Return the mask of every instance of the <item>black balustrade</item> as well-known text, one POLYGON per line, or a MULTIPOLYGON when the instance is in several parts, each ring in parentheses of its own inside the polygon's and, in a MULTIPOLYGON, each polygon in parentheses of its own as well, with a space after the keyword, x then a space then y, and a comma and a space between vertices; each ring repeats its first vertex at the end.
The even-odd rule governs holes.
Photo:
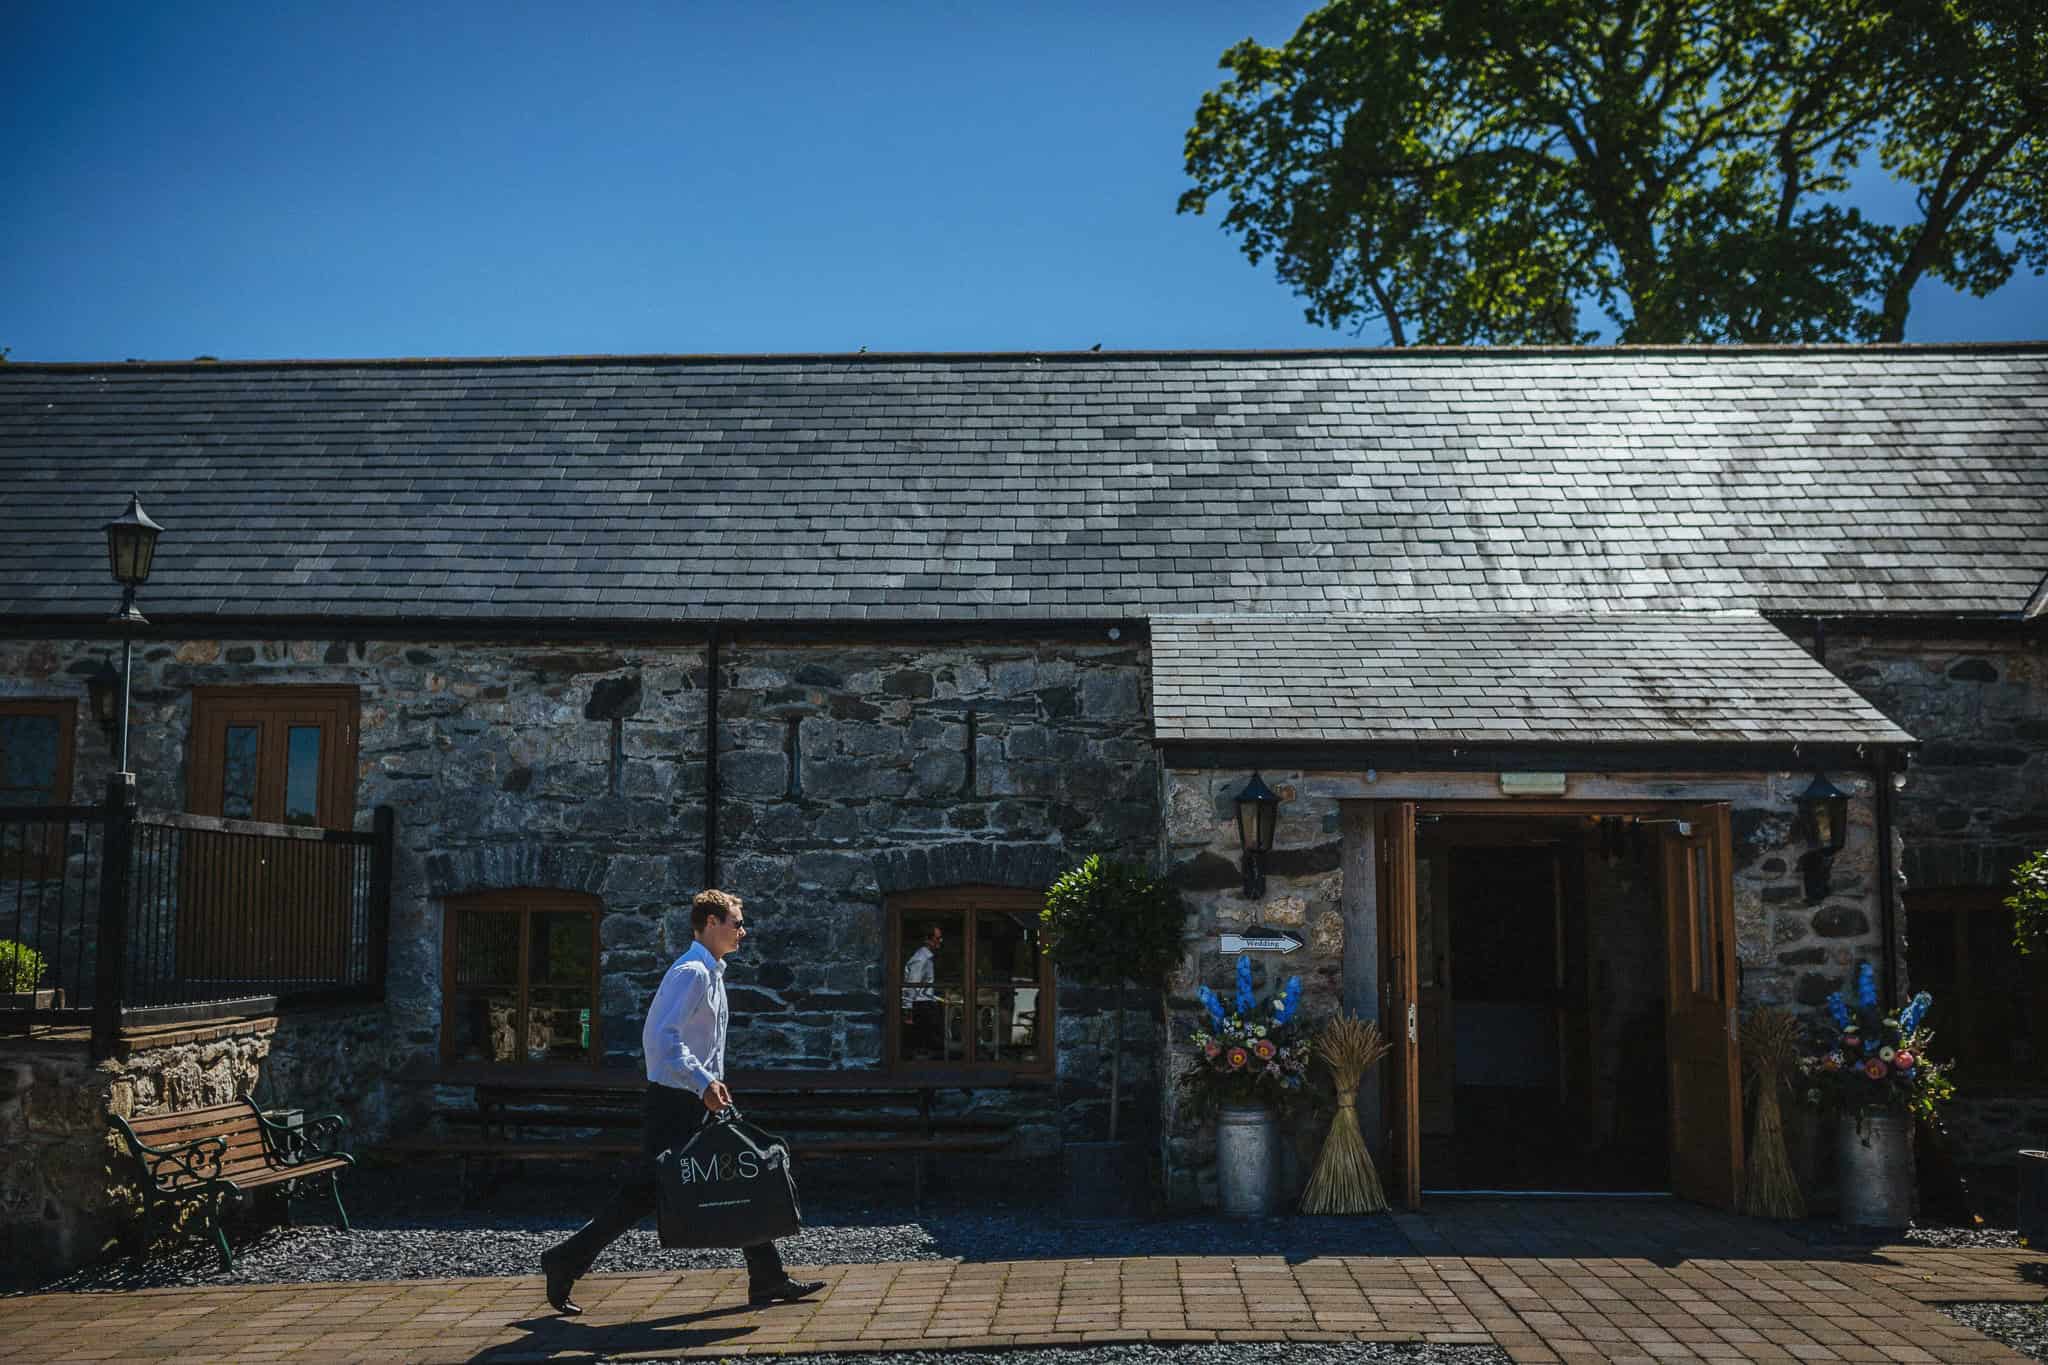
POLYGON ((97 1054, 106 1055, 121 1029, 300 1004, 382 999, 395 835, 395 816, 388 806, 377 809, 371 831, 355 832, 136 810, 131 787, 118 780, 101 806, 0 807, 0 1034, 89 1027, 97 1054))

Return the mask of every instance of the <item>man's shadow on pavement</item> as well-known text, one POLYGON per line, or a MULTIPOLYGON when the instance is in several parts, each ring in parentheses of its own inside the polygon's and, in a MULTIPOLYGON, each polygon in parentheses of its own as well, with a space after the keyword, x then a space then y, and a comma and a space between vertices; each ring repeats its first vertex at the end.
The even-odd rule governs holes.
POLYGON ((762 1311, 745 1304, 668 1317, 605 1325, 587 1323, 575 1318, 550 1314, 509 1323, 529 1334, 522 1339, 494 1345, 470 1357, 471 1362, 526 1362, 568 1359, 602 1359, 625 1354, 659 1352, 672 1355, 742 1337, 754 1331, 752 1326, 687 1330, 689 1324, 762 1311))

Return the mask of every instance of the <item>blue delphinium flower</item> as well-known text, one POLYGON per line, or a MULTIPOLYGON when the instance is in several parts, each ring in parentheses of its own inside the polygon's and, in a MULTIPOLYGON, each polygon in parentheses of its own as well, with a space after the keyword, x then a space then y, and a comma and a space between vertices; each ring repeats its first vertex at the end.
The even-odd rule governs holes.
POLYGON ((1838 1029, 1845 1030, 1850 1027, 1851 1019, 1849 1010, 1840 992, 1833 992, 1828 995, 1826 1003, 1830 1016, 1838 1029))
POLYGON ((1903 1013, 1900 1021, 1902 1031, 1909 1034, 1916 1031, 1932 1003, 1931 995, 1924 991, 1916 994, 1903 1013))
POLYGON ((1275 1003, 1275 1024, 1285 1024, 1293 1017, 1299 1005, 1301 990, 1299 977, 1295 976, 1288 979, 1282 995, 1275 1003))
POLYGON ((1874 969, 1867 963, 1861 963, 1858 970, 1858 986, 1859 1004, 1865 1009, 1874 1009, 1877 1005, 1877 984, 1874 969))
POLYGON ((1249 1016, 1256 1008, 1256 998, 1253 990, 1252 977, 1252 969, 1248 955, 1241 954, 1237 960, 1236 975, 1236 997, 1237 1013, 1241 1016, 1249 1016))
POLYGON ((1199 998, 1208 1011, 1213 1024, 1220 1026, 1225 1019, 1225 1011, 1222 1001, 1207 985, 1201 985, 1198 989, 1199 998))

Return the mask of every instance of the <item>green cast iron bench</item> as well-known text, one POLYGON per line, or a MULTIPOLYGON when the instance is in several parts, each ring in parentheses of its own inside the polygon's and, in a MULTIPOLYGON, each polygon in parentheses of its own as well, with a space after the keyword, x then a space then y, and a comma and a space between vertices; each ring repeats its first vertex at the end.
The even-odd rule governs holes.
POLYGON ((282 1124, 265 1117, 252 1100, 246 1098, 223 1105, 132 1120, 112 1119, 142 1172, 143 1209, 138 1241, 145 1246, 154 1208, 193 1200, 203 1205, 225 1269, 232 1269, 233 1257, 220 1220, 228 1195, 282 1184, 287 1223, 299 1180, 323 1176, 343 1230, 352 1230, 339 1193, 338 1174, 354 1165, 354 1157, 339 1150, 339 1139, 347 1121, 337 1113, 308 1119, 301 1125, 282 1124))

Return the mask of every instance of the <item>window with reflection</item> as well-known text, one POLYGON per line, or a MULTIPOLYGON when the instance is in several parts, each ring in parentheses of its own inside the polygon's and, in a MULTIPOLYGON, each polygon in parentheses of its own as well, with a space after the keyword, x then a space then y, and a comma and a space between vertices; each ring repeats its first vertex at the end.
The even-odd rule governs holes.
POLYGON ((546 1064, 594 1065, 599 1057, 597 1018, 599 900, 584 894, 540 888, 452 896, 445 901, 442 1053, 445 1060, 521 1065, 546 1064))
POLYGON ((906 1069, 962 1065, 1049 1069, 1052 1055, 1053 973, 1041 950, 1038 919, 1043 894, 1006 888, 953 888, 895 896, 889 901, 890 935, 889 987, 885 994, 885 1037, 892 1065, 906 1069))
POLYGON ((355 744, 358 697, 353 687, 305 686, 195 688, 192 733, 190 809, 196 814, 329 828, 349 828, 353 825, 355 744))
MULTIPOLYGON (((73 729, 78 703, 69 699, 55 700, 0 700, 0 807, 44 807, 68 805, 72 796, 73 729)), ((20 822, 0 827, 0 872, 35 877, 53 876, 62 868, 64 824, 54 822, 40 825, 20 822)))

